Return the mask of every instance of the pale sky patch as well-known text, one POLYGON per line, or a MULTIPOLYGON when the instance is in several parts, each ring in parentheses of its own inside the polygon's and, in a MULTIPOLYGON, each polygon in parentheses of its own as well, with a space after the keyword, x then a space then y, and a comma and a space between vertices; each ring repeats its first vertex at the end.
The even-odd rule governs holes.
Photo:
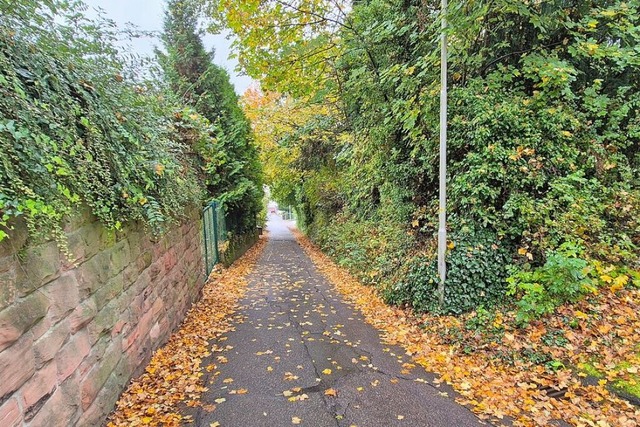
MULTIPOLYGON (((131 23, 141 30, 158 33, 162 31, 165 4, 165 0, 83 0, 90 8, 89 16, 94 16, 96 6, 101 8, 106 12, 106 17, 114 21, 120 28, 124 28, 127 23, 131 23)), ((231 53, 231 42, 224 34, 214 35, 208 33, 202 38, 206 48, 215 50, 214 62, 226 69, 229 73, 237 94, 242 94, 253 81, 250 77, 240 74, 236 69, 238 65, 236 60, 229 57, 231 53)), ((156 37, 144 37, 135 39, 129 42, 135 53, 142 55, 153 55, 154 47, 161 47, 161 41, 156 37)))

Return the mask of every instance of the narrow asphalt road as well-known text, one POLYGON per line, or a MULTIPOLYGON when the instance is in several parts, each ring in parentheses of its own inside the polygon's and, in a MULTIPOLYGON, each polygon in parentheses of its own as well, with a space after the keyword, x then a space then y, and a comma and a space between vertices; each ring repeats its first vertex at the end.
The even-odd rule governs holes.
POLYGON ((422 368, 412 366, 401 348, 382 345, 378 331, 364 322, 361 315, 345 303, 296 242, 285 221, 273 216, 268 223, 269 241, 254 270, 249 277, 249 288, 235 319, 235 329, 216 342, 213 354, 203 365, 215 363, 218 368, 216 373, 204 373, 209 391, 202 397, 203 407, 189 409, 197 426, 245 427, 313 426, 365 427, 414 426, 445 426, 460 427, 485 425, 466 408, 457 404, 447 394, 427 383, 428 375, 422 368))

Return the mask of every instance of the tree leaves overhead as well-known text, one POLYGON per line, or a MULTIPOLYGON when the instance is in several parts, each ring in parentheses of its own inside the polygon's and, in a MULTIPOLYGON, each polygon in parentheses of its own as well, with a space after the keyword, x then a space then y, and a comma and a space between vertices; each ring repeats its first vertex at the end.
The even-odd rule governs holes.
POLYGON ((214 19, 214 28, 229 28, 237 38, 234 45, 240 65, 250 76, 261 81, 263 88, 297 96, 309 95, 325 84, 327 80, 335 78, 335 62, 339 54, 339 31, 348 25, 346 21, 349 6, 347 1, 337 0, 304 0, 230 1, 207 1, 210 13, 214 19))

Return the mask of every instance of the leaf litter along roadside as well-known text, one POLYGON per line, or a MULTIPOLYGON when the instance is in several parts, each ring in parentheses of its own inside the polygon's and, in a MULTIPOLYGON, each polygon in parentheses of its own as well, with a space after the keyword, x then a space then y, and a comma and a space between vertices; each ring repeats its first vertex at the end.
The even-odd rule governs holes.
MULTIPOLYGON (((202 360, 211 354, 210 342, 232 329, 232 316, 247 288, 246 276, 252 271, 266 243, 266 238, 262 237, 247 253, 228 268, 209 280, 202 290, 202 297, 189 311, 179 329, 174 333, 166 344, 155 352, 150 362, 141 376, 133 380, 117 402, 115 411, 109 416, 107 427, 161 426, 165 427, 178 426, 191 421, 190 416, 179 415, 178 405, 184 403, 193 405, 197 404, 202 393, 207 390, 202 381, 202 360)), ((216 367, 209 365, 206 370, 212 370, 216 367)))
POLYGON ((555 315, 522 329, 515 328, 514 313, 498 313, 488 324, 500 333, 488 337, 465 328, 464 319, 450 316, 416 315, 407 310, 385 304, 374 287, 365 286, 333 261, 297 230, 292 230, 301 245, 317 267, 346 299, 364 314, 366 321, 384 333, 383 338, 388 345, 400 345, 425 369, 441 376, 434 383, 448 382, 460 395, 459 402, 468 406, 483 419, 499 420, 509 416, 515 426, 549 426, 555 420, 563 420, 575 426, 618 427, 640 426, 640 408, 612 394, 607 388, 607 381, 623 378, 634 384, 640 346, 640 289, 630 289, 614 292, 603 290, 597 295, 577 304, 560 307, 555 315), (580 378, 586 375, 577 368, 586 363, 596 365, 604 377, 592 385, 585 385, 580 378), (552 364, 546 366, 536 363, 535 355, 550 355, 552 364), (560 399, 550 398, 545 390, 561 389, 565 396, 560 399), (568 327, 566 319, 575 319, 568 327))

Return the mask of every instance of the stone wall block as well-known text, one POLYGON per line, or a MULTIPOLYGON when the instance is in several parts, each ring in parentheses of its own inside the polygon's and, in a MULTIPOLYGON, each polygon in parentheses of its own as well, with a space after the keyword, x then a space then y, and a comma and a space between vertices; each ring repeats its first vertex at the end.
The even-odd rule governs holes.
POLYGON ((36 365, 39 368, 47 362, 53 359, 60 349, 70 336, 70 327, 68 322, 62 321, 53 327, 40 338, 33 343, 33 349, 36 365))
POLYGON ((23 333, 28 330, 39 321, 44 318, 50 305, 49 301, 45 295, 40 292, 35 292, 19 300, 13 305, 5 309, 0 312, 0 351, 2 351, 11 345, 21 337, 23 333))
POLYGON ((126 239, 120 241, 114 245, 111 249, 110 258, 110 268, 112 272, 119 273, 127 266, 130 261, 131 257, 130 256, 131 252, 130 250, 129 243, 126 239))
MULTIPOLYGON (((140 344, 148 334, 151 329, 153 322, 154 315, 152 310, 145 313, 139 320, 135 325, 132 331, 128 335, 123 338, 122 346, 124 350, 128 350, 134 344, 140 344)), ((140 347, 137 345, 133 347, 140 347)))
POLYGON ((42 291, 49 300, 51 305, 49 310, 48 317, 55 323, 69 314, 78 306, 80 302, 79 285, 73 272, 68 272, 46 285, 42 291))
POLYGON ((52 329, 53 323, 49 317, 45 317, 30 328, 29 332, 33 337, 34 342, 52 329))
POLYGON ((83 224, 81 228, 78 229, 83 237, 84 242, 86 246, 86 250, 88 255, 96 254, 105 248, 102 247, 103 241, 104 228, 98 220, 94 218, 94 221, 88 221, 83 224))
POLYGON ((14 256, 6 256, 1 258, 0 259, 0 283, 2 284, 0 287, 0 311, 12 304, 18 297, 17 280, 19 266, 14 256))
POLYGON ((80 383, 82 409, 86 410, 93 402, 111 374, 122 356, 120 345, 114 344, 106 348, 102 358, 85 374, 80 383))
POLYGON ((22 412, 18 404, 17 399, 13 398, 0 405, 0 426, 7 427, 17 427, 22 425, 22 412))
POLYGON ((132 300, 127 310, 127 317, 126 319, 128 323, 134 325, 143 314, 144 296, 138 293, 132 300))
POLYGON ((102 308, 110 302, 114 300, 123 292, 124 286, 124 277, 122 273, 120 273, 115 276, 107 281, 107 283, 97 288, 94 294, 93 298, 95 301, 98 310, 102 310, 102 308))
POLYGON ((153 262, 153 254, 152 250, 145 250, 136 260, 136 265, 138 269, 139 274, 143 273, 153 262))
POLYGON ((59 276, 61 271, 61 264, 60 253, 56 242, 49 242, 38 246, 27 248, 22 258, 21 264, 26 274, 18 282, 19 293, 23 296, 30 293, 59 276))
POLYGON ((88 248, 85 242, 83 235, 82 230, 79 230, 72 233, 66 235, 67 239, 67 244, 69 251, 69 255, 68 259, 63 258, 63 263, 65 264, 65 268, 72 268, 77 265, 81 263, 90 257, 89 255, 88 248))
POLYGON ((57 367, 55 362, 51 361, 36 372, 34 376, 20 389, 21 401, 23 409, 28 413, 33 411, 33 408, 48 398, 55 390, 57 386, 57 367))
POLYGON ((76 425, 76 421, 79 416, 79 402, 77 397, 79 393, 77 378, 70 378, 55 389, 51 396, 37 412, 27 426, 32 427, 71 426, 76 425))
POLYGON ((68 342, 60 349, 55 358, 57 365, 57 371, 59 383, 63 381, 73 374, 85 357, 90 353, 91 345, 88 333, 84 330, 71 336, 68 342))
POLYGON ((76 426, 97 426, 104 424, 104 420, 112 410, 120 395, 120 390, 124 389, 128 381, 129 375, 125 378, 112 374, 107 380, 105 384, 101 389, 94 401, 84 412, 78 421, 76 426))
POLYGON ((118 308, 117 301, 111 301, 99 311, 95 318, 87 325, 86 329, 89 333, 91 343, 94 344, 101 336, 111 332, 111 330, 118 320, 120 312, 118 308))
POLYGON ((77 277, 80 295, 82 299, 86 298, 94 293, 100 286, 108 281, 111 276, 110 265, 110 255, 108 251, 99 253, 81 265, 77 270, 77 277))
POLYGON ((145 245, 146 235, 142 231, 136 230, 131 230, 126 237, 130 250, 130 255, 129 259, 133 260, 137 259, 146 248, 145 245))
POLYGON ((32 338, 29 334, 25 334, 22 338, 11 346, 0 353, 0 401, 19 388, 34 374, 36 369, 34 355, 32 348, 31 349, 32 338))
POLYGON ((129 288, 136 281, 139 276, 139 272, 137 262, 133 261, 124 269, 122 273, 123 279, 123 285, 125 290, 129 288))
POLYGON ((161 277, 164 271, 163 270, 164 265, 162 261, 163 260, 158 260, 154 262, 145 270, 145 273, 148 273, 149 278, 150 282, 154 282, 160 277, 161 277))
POLYGON ((158 318, 159 314, 163 312, 165 310, 165 306, 164 302, 161 298, 157 298, 154 302, 151 309, 152 313, 152 318, 154 319, 158 318))
POLYGON ((73 311, 68 318, 71 331, 74 334, 86 326, 90 322, 94 319, 98 312, 98 309, 95 301, 93 298, 89 298, 76 307, 73 311))

